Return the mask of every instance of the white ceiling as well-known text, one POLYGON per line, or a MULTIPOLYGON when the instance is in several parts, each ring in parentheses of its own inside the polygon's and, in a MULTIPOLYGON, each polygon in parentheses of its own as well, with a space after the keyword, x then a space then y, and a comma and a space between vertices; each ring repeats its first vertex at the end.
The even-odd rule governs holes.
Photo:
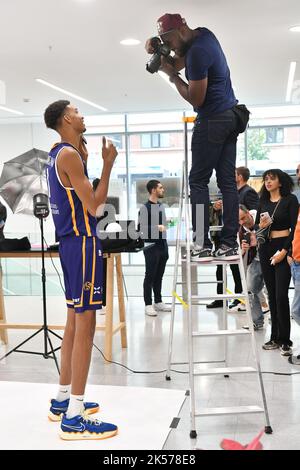
MULTIPOLYGON (((300 0, 201 0, 53 0, 0 0, 0 79, 6 82, 6 106, 24 112, 26 116, 37 116, 42 114, 46 106, 63 95, 39 84, 34 79, 39 77, 82 96, 107 108, 109 113, 183 109, 189 106, 157 75, 153 76, 145 71, 145 64, 149 57, 144 50, 144 42, 146 38, 156 33, 156 19, 166 12, 182 14, 190 27, 205 26, 213 30, 219 39, 227 56, 237 97, 250 105, 284 104, 290 61, 299 61, 296 78, 300 79, 300 34, 288 32, 288 27, 300 23, 300 0), (119 40, 132 36, 141 40, 141 45, 133 47, 120 46, 119 40), (30 99, 30 103, 24 103, 23 98, 30 99)), ((72 100, 77 103, 84 114, 98 114, 96 109, 72 100)), ((0 110, 0 118, 5 118, 13 115, 0 110)))

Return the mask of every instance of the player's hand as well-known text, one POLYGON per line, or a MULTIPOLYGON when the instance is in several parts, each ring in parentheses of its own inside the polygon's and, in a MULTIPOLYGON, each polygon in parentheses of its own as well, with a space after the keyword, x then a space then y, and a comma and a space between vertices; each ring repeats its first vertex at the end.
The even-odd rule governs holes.
POLYGON ((114 162, 118 153, 116 148, 109 139, 108 142, 104 136, 103 135, 102 142, 102 157, 105 163, 110 163, 112 166, 114 162))
POLYGON ((163 225, 158 225, 158 228, 160 232, 166 232, 166 227, 163 225))

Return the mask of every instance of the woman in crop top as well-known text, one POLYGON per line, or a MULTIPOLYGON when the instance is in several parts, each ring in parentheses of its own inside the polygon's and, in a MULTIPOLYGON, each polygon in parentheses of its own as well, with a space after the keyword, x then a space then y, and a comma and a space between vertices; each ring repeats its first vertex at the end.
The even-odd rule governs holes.
POLYGON ((287 254, 291 247, 298 215, 299 205, 298 201, 295 195, 291 194, 293 187, 293 182, 290 176, 286 173, 278 169, 272 169, 265 172, 263 176, 263 186, 260 192, 260 201, 256 218, 256 222, 260 228, 264 228, 270 225, 270 216, 273 220, 270 227, 269 236, 265 242, 259 246, 259 254, 263 276, 268 293, 272 324, 270 341, 263 345, 263 349, 267 350, 279 348, 283 356, 288 356, 292 354, 290 335, 290 312, 288 292, 291 276, 290 268, 287 259, 287 254))

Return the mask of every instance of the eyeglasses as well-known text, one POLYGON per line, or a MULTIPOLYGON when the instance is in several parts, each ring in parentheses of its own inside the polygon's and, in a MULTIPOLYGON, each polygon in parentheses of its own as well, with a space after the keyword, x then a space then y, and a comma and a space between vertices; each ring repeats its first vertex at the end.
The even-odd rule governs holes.
POLYGON ((296 174, 299 174, 300 170, 298 167, 296 170, 296 174))

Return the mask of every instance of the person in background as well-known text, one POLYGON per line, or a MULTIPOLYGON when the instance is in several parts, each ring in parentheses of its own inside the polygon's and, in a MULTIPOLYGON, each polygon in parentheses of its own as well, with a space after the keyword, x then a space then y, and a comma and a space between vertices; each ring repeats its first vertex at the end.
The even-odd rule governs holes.
MULTIPOLYGON (((294 285, 294 296, 291 309, 291 313, 293 318, 298 325, 300 325, 300 210, 299 213, 292 246, 292 249, 288 257, 288 262, 291 268, 292 277, 294 285)), ((300 350, 288 358, 288 361, 292 364, 296 365, 300 365, 300 350)))
POLYGON ((5 239, 4 232, 4 227, 6 222, 7 216, 7 210, 5 206, 0 202, 0 241, 5 239))
POLYGON ((254 219, 248 209, 240 203, 239 210, 240 237, 241 243, 242 255, 247 257, 247 267, 246 278, 252 317, 254 330, 262 329, 264 324, 264 319, 263 312, 258 294, 260 293, 264 285, 264 282, 256 245, 255 226, 254 219))
POLYGON ((300 205, 300 164, 297 166, 296 173, 297 187, 293 192, 297 198, 300 205))
MULTIPOLYGON (((211 203, 210 212, 210 225, 217 226, 222 226, 222 199, 219 197, 217 201, 211 203)), ((239 269, 238 265, 230 264, 230 267, 234 281, 235 289, 235 293, 242 293, 242 287, 239 269)), ((223 284, 219 281, 223 281, 223 269, 221 265, 218 265, 216 269, 216 278, 218 282, 217 285, 217 294, 223 294, 223 284)), ((220 243, 220 231, 211 231, 210 235, 216 250, 220 243)), ((219 308, 223 308, 223 300, 216 299, 205 307, 211 309, 219 308)), ((238 307, 239 308, 244 310, 242 305, 237 298, 237 302, 233 301, 228 307, 230 311, 238 311, 238 307)))
MULTIPOLYGON (((239 204, 243 204, 247 210, 257 210, 259 202, 259 198, 257 192, 250 186, 247 183, 250 177, 250 170, 246 167, 238 167, 236 170, 236 181, 238 193, 239 204)), ((241 278, 238 265, 230 265, 230 267, 234 281, 235 293, 242 293, 242 287, 241 278)), ((238 299, 234 299, 228 306, 228 312, 241 312, 245 311, 245 305, 238 299)), ((213 204, 213 210, 219 212, 220 226, 222 223, 222 218, 223 202, 221 198, 213 204)), ((223 304, 222 300, 214 300, 213 302, 207 305, 207 308, 221 308, 223 304)), ((222 266, 218 265, 216 271, 216 275, 217 281, 223 281, 223 271, 222 266)), ((220 232, 216 232, 214 239, 215 249, 217 249, 220 243, 220 232)), ((220 294, 223 292, 223 287, 221 283, 218 283, 217 288, 217 293, 220 294)))
POLYGON ((139 230, 143 239, 148 242, 154 243, 155 245, 144 250, 146 272, 143 286, 145 307, 145 314, 149 316, 157 316, 157 312, 164 311, 171 311, 171 308, 162 302, 162 297, 161 293, 163 277, 167 261, 169 257, 168 252, 168 246, 166 238, 166 230, 167 224, 164 206, 158 201, 164 197, 164 189, 162 184, 157 180, 150 180, 147 184, 147 190, 149 194, 149 200, 141 208, 139 214, 139 230), (154 294, 154 304, 152 304, 152 289, 154 294))
POLYGON ((248 183, 250 176, 250 172, 248 168, 243 166, 236 168, 236 179, 237 187, 238 191, 239 203, 245 206, 249 210, 257 210, 259 203, 259 197, 257 193, 248 183))
POLYGON ((290 267, 287 261, 287 254, 291 248, 298 216, 299 205, 296 196, 292 194, 293 182, 290 176, 286 173, 279 169, 270 169, 263 174, 263 184, 260 194, 260 201, 256 218, 256 224, 259 224, 260 229, 265 229, 269 228, 269 233, 264 236, 264 243, 259 243, 259 255, 263 276, 268 293, 272 324, 270 340, 263 345, 263 349, 270 350, 279 348, 282 356, 288 356, 292 354, 290 335, 290 310, 288 293, 291 276, 291 272, 290 267))

